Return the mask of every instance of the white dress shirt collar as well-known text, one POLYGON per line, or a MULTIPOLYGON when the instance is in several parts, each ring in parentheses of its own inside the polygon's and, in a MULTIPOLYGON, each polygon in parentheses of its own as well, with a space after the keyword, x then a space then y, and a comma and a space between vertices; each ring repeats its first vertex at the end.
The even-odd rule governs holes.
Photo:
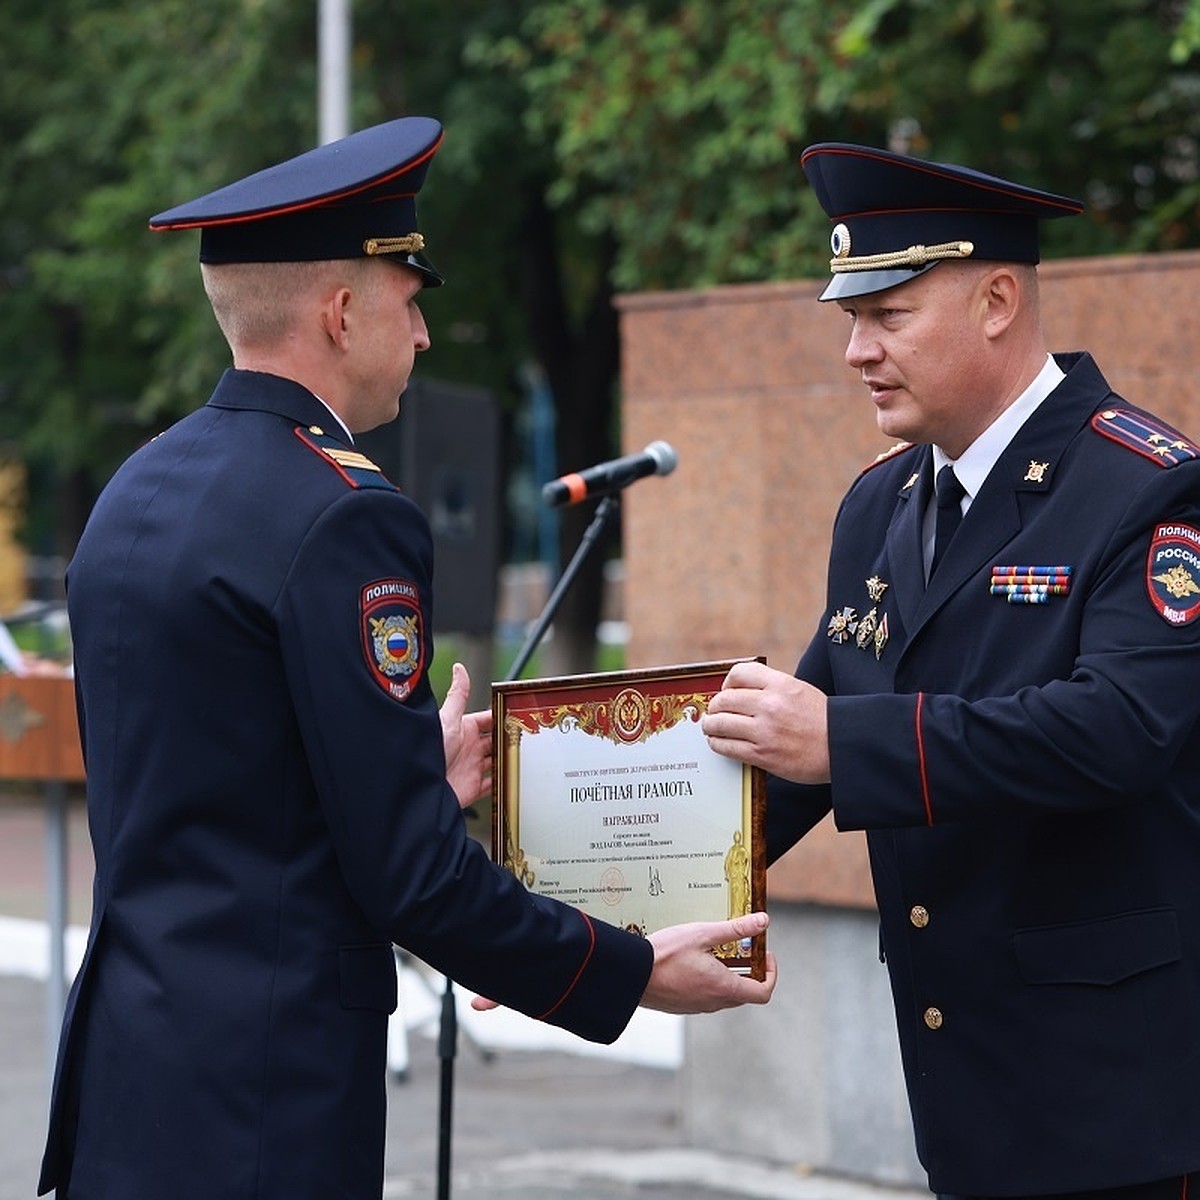
POLYGON ((353 437, 345 423, 339 415, 320 396, 316 396, 316 398, 330 414, 340 427, 349 443, 353 446, 354 442, 353 437))
POLYGON ((1031 383, 956 460, 951 460, 939 446, 933 445, 933 473, 935 480, 941 467, 949 462, 964 489, 963 512, 967 511, 993 466, 1022 426, 1066 376, 1051 355, 1047 355, 1046 363, 1031 383))
MULTIPOLYGON (((939 446, 933 445, 933 479, 944 465, 951 464, 964 490, 961 506, 965 514, 994 465, 1025 422, 1066 376, 1051 356, 1047 355, 1047 362, 1031 383, 964 452, 958 460, 951 460, 939 446)), ((927 579, 934 549, 936 502, 932 493, 925 513, 922 527, 924 564, 927 579)))

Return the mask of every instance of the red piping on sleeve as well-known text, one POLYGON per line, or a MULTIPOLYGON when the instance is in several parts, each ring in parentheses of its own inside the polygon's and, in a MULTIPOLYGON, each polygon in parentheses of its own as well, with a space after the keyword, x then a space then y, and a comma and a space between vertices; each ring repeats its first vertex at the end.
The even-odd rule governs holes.
POLYGON ((921 719, 923 704, 923 693, 918 692, 915 711, 915 725, 920 781, 923 801, 928 825, 934 824, 925 756, 921 719))
POLYGON ((534 1019, 545 1020, 560 1008, 565 1002, 575 987, 591 959, 596 945, 596 937, 594 925, 586 914, 579 912, 580 916, 586 923, 590 937, 590 942, 587 953, 578 970, 563 994, 553 1006, 534 1019))

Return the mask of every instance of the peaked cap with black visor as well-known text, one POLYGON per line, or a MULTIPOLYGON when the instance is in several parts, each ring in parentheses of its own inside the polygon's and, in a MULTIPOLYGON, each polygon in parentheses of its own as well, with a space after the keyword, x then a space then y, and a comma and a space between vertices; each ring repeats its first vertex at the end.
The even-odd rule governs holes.
POLYGON ((200 229, 200 261, 207 264, 318 261, 381 256, 403 263, 418 272, 428 288, 445 282, 424 254, 425 241, 417 226, 415 198, 443 136, 441 123, 431 118, 411 116, 370 127, 314 149, 152 217, 149 223, 152 231, 200 229))
POLYGON ((806 148, 800 163, 825 212, 835 223, 831 238, 831 280, 819 298, 822 302, 867 295, 905 283, 945 260, 962 259, 1038 263, 1040 220, 1080 214, 1084 207, 1079 201, 1021 185, 962 166, 932 162, 869 147, 842 143, 821 143, 806 148))

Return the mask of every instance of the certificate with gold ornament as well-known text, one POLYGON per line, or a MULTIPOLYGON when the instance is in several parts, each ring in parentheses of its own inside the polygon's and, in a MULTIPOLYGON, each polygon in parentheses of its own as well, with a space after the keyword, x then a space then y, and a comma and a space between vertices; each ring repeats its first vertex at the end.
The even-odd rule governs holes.
MULTIPOLYGON (((701 730, 700 719, 736 659, 625 671, 493 684, 494 750, 492 855, 529 889, 643 936, 673 924, 724 919, 763 909, 765 903, 764 772, 712 752, 701 730)), ((765 975, 765 934, 719 946, 716 956, 732 969, 761 980, 765 975)))

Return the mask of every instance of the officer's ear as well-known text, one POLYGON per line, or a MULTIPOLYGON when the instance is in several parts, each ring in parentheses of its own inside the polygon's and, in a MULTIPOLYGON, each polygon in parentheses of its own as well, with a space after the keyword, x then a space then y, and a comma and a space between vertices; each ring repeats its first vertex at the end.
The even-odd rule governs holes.
POLYGON ((1014 268, 1002 263, 989 271, 979 280, 980 294, 984 307, 984 334, 990 338, 1000 337, 1011 326, 1022 306, 1025 290, 1025 282, 1014 268))
POLYGON ((322 330, 335 348, 345 352, 349 346, 350 311, 353 303, 352 289, 341 283, 326 292, 320 306, 319 317, 322 330))

